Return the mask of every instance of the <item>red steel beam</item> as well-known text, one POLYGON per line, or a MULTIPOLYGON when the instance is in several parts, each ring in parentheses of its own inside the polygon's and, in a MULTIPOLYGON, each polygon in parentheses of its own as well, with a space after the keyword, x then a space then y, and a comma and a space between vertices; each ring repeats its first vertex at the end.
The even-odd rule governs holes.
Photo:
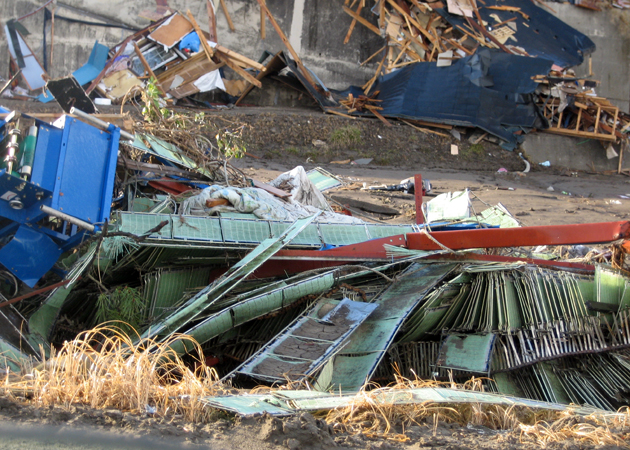
MULTIPOLYGON (((530 227, 481 229, 431 232, 431 237, 446 247, 453 250, 462 250, 476 248, 516 247, 524 246, 589 244, 609 242, 630 237, 630 221, 530 227)), ((423 233, 410 233, 406 235, 398 235, 385 238, 376 239, 323 251, 303 250, 281 250, 275 256, 283 259, 300 260, 310 259, 331 261, 335 260, 347 262, 373 260, 390 260, 386 253, 385 244, 417 250, 441 250, 440 246, 423 233)))
MULTIPOLYGON (((508 228, 501 228, 447 231, 434 232, 430 235, 441 244, 449 249, 456 250, 479 248, 521 247, 527 246, 550 245, 567 245, 605 243, 630 237, 630 222, 626 221, 613 222, 546 226, 508 228)), ((440 246, 424 233, 412 233, 407 235, 407 245, 409 249, 426 250, 440 250, 440 246)))

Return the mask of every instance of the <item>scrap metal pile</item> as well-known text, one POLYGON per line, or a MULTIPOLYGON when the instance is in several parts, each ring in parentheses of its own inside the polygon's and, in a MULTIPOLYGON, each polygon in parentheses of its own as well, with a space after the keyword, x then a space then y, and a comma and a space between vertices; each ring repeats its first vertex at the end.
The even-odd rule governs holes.
MULTIPOLYGON (((195 340, 224 379, 238 386, 297 383, 312 390, 282 404, 265 396, 235 407, 236 400, 206 399, 208 405, 237 411, 289 413, 301 402, 303 411, 346 400, 326 393, 354 394, 372 381, 388 383, 397 371, 407 377, 462 381, 485 374, 485 389, 500 396, 478 393, 458 396, 466 401, 531 405, 573 403, 611 411, 630 403, 630 280, 626 273, 630 222, 534 227, 521 227, 501 205, 471 216, 467 191, 439 196, 417 212, 415 225, 379 225, 336 213, 319 190, 339 184, 321 169, 306 173, 300 166, 267 184, 249 178, 228 163, 229 152, 240 152, 239 129, 219 127, 198 115, 173 117, 158 100, 162 95, 180 99, 221 86, 242 98, 266 74, 288 68, 327 111, 364 114, 479 127, 509 142, 516 142, 515 129, 539 127, 545 118, 556 132, 569 129, 611 142, 625 138, 629 120, 604 100, 587 95, 590 84, 557 71, 581 62, 593 43, 557 20, 543 30, 558 33, 558 40, 544 40, 535 23, 552 20, 532 3, 485 0, 482 8, 471 2, 426 3, 380 0, 374 9, 389 40, 375 78, 364 88, 341 94, 325 90, 288 46, 294 60, 278 53, 264 66, 221 46, 210 44, 192 16, 175 13, 130 36, 112 50, 96 44, 90 62, 67 79, 49 81, 42 102, 54 98, 70 112, 52 123, 3 109, 0 133, 4 155, 0 179, 0 371, 10 375, 48 357, 54 347, 111 320, 136 339, 167 346, 183 358, 198 349, 183 334, 195 340), (94 88, 113 101, 123 98, 145 73, 155 79, 156 94, 143 90, 147 123, 137 125, 135 135, 86 113, 96 110, 87 94, 94 88), (530 249, 539 246, 613 244, 598 260, 565 261, 530 249), (224 79, 218 70, 225 64, 248 83, 224 79), (456 98, 450 93, 447 84, 461 94, 456 98)), ((413 398, 452 401, 452 391, 412 391, 413 398)), ((361 7, 346 2, 344 9, 359 22, 361 7)), ((262 0, 258 1, 273 26, 281 33, 262 0)), ((7 30, 20 43, 19 29, 7 30)))
MULTIPOLYGON (((46 358, 53 348, 98 325, 113 321, 137 339, 167 345, 181 357, 197 350, 185 334, 201 345, 208 363, 234 385, 303 383, 320 392, 356 393, 370 381, 389 382, 397 369, 403 376, 461 380, 489 374, 486 390, 504 395, 490 398, 505 402, 505 395, 551 403, 574 403, 611 411, 629 402, 630 364, 628 322, 630 303, 630 280, 622 269, 626 247, 617 244, 598 264, 545 259, 525 249, 536 246, 604 243, 629 238, 630 222, 522 228, 501 206, 471 216, 467 192, 440 195, 424 206, 428 224, 381 225, 334 213, 312 180, 334 186, 322 171, 307 173, 299 166, 268 184, 248 179, 223 159, 199 158, 193 146, 181 147, 151 134, 132 135, 75 110, 76 117, 63 116, 52 125, 14 112, 6 112, 2 127, 5 164, 0 175, 0 214, 2 222, 0 325, 0 369, 8 374, 17 373, 30 361, 46 358)), ((207 399, 209 406, 221 401, 207 399)))

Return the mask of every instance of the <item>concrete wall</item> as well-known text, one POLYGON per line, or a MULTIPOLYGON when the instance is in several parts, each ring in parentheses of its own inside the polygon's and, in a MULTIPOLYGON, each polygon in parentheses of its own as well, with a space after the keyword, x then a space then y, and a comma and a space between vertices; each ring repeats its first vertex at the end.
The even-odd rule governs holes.
MULTIPOLYGON (((606 158, 606 150, 599 141, 586 139, 555 135, 542 132, 528 134, 525 141, 521 146, 522 151, 526 154, 531 163, 537 164, 548 160, 552 167, 562 167, 575 170, 596 171, 617 170, 619 161, 617 157, 610 159, 606 158)), ((622 168, 630 168, 630 154, 625 153, 622 168)), ((619 145, 614 145, 615 150, 619 153, 619 145)))
MULTIPOLYGON (((596 91, 599 96, 609 98, 613 104, 626 112, 630 110, 630 38, 623 21, 619 19, 619 15, 624 14, 627 18, 627 13, 614 8, 598 12, 582 8, 570 4, 548 3, 556 12, 556 16, 565 22, 588 36, 597 46, 596 50, 592 55, 592 68, 593 74, 591 78, 598 80, 602 83, 596 91)), ((589 76, 588 60, 576 69, 577 76, 589 76)))
MULTIPOLYGON (((308 67, 331 88, 344 88, 351 84, 362 84, 373 75, 374 67, 360 67, 359 63, 368 57, 382 46, 382 38, 358 24, 348 45, 343 45, 343 40, 352 19, 341 10, 341 3, 337 0, 267 0, 267 5, 291 43, 308 67)), ((217 29, 218 39, 221 44, 244 55, 256 60, 265 49, 273 53, 286 49, 268 20, 266 26, 266 39, 262 40, 259 35, 260 23, 259 7, 256 0, 226 0, 227 5, 236 30, 230 31, 224 14, 217 0, 217 29)), ((82 65, 88 58, 95 39, 110 47, 120 42, 133 31, 114 28, 105 28, 71 23, 58 19, 55 22, 53 59, 48 68, 49 75, 53 78, 66 75, 82 65)), ((141 11, 155 8, 155 0, 66 0, 57 4, 56 14, 82 20, 97 21, 97 17, 138 28, 146 27, 150 22, 138 16, 141 11)), ((24 16, 43 4, 45 0, 16 0, 0 2, 0 20, 3 24, 9 19, 24 16)), ((43 63, 43 31, 44 15, 43 11, 21 21, 32 32, 26 39, 38 59, 43 63)), ((183 12, 190 10, 203 29, 208 29, 207 9, 205 0, 169 0, 169 6, 183 12)), ((6 78, 8 74, 8 56, 0 59, 0 75, 6 78)), ((0 48, 6 49, 6 37, 2 31, 0 35, 0 48)), ((51 41, 51 27, 49 22, 46 31, 48 49, 51 41)), ((366 9, 363 16, 370 17, 371 13, 366 9)))

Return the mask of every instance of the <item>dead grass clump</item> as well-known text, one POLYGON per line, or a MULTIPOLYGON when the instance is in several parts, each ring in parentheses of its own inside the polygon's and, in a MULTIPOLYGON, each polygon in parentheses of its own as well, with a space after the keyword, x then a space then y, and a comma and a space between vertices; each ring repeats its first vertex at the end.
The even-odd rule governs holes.
POLYGON ((556 420, 552 422, 544 421, 538 421, 532 425, 520 424, 521 442, 531 440, 543 447, 550 443, 562 442, 570 440, 589 445, 616 446, 630 448, 630 444, 617 432, 612 428, 615 418, 612 422, 603 417, 593 415, 584 417, 578 416, 570 411, 558 413, 556 420))
POLYGON ((67 407, 76 402, 95 408, 111 408, 138 413, 151 412, 159 415, 174 414, 183 415, 186 420, 195 422, 204 421, 207 417, 207 411, 200 401, 200 397, 224 393, 218 382, 219 378, 215 370, 206 366, 199 345, 189 337, 179 336, 163 343, 158 343, 152 340, 141 340, 134 345, 133 339, 114 328, 104 326, 82 333, 74 341, 67 342, 44 362, 16 379, 7 379, 0 389, 29 398, 37 406, 58 406, 67 407), (173 341, 181 339, 189 341, 196 347, 198 357, 195 371, 191 370, 169 346, 173 341))
POLYGON ((630 447, 614 428, 625 427, 630 421, 630 408, 624 412, 604 417, 595 415, 584 417, 569 411, 562 412, 527 408, 514 405, 508 406, 474 403, 446 404, 429 402, 401 404, 399 397, 397 401, 386 401, 393 398, 387 394, 399 390, 428 387, 442 387, 465 390, 482 390, 481 378, 474 378, 463 384, 448 383, 429 380, 410 380, 397 376, 396 383, 386 387, 360 391, 349 406, 329 411, 325 420, 334 425, 336 429, 355 434, 361 433, 372 438, 382 438, 400 441, 408 440, 403 431, 414 425, 423 425, 431 427, 436 432, 439 422, 456 423, 462 426, 471 425, 482 426, 495 430, 507 430, 520 431, 521 441, 530 441, 542 446, 555 442, 570 440, 592 445, 613 445, 630 447))

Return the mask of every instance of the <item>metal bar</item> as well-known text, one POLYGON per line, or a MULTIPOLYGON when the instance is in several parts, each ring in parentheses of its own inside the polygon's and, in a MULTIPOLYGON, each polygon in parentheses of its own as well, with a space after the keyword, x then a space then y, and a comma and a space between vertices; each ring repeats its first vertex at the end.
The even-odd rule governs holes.
POLYGON ((52 208, 45 205, 41 205, 40 210, 48 215, 53 216, 78 226, 91 232, 94 232, 96 228, 95 226, 89 223, 74 217, 52 208))
POLYGON ((423 196, 423 187, 422 178, 421 174, 416 174, 414 177, 414 190, 416 213, 416 224, 423 224, 425 221, 424 215, 422 210, 423 196))
MULTIPOLYGON (((79 118, 104 131, 110 131, 109 128, 111 124, 95 117, 80 110, 74 107, 70 108, 70 114, 78 117, 79 118)), ((123 138, 130 141, 135 141, 135 136, 121 129, 120 133, 123 138)))
MULTIPOLYGON (((613 222, 546 226, 485 229, 434 232, 430 235, 441 244, 453 250, 476 248, 489 248, 512 247, 547 245, 565 245, 610 242, 630 236, 630 222, 626 221, 613 222)), ((407 235, 408 249, 427 250, 441 250, 440 246, 424 233, 413 233, 407 235)))

